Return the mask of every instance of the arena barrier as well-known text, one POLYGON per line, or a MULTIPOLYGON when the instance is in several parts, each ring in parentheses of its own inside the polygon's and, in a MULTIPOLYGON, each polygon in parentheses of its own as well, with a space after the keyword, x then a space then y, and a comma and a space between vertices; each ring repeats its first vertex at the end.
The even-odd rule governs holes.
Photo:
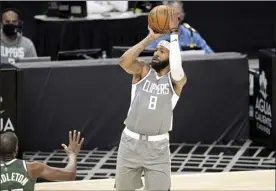
POLYGON ((16 131, 16 126, 17 112, 16 114, 17 108, 17 99, 16 101, 17 89, 16 77, 17 75, 15 66, 3 64, 2 66, 0 63, 0 132, 11 131, 16 131))
MULTIPOLYGON (((14 122, 20 139, 20 148, 26 151, 50 151, 60 148, 60 144, 68 140, 68 131, 74 129, 80 130, 85 137, 84 149, 90 150, 96 147, 109 149, 118 144, 124 126, 123 122, 127 114, 130 102, 131 84, 132 76, 126 73, 118 64, 118 59, 73 61, 28 63, 17 64, 16 86, 17 90, 16 110, 17 118, 14 122)), ((222 53, 220 54, 183 57, 183 66, 188 77, 188 82, 183 90, 182 95, 174 111, 174 129, 170 134, 172 143, 195 143, 199 141, 206 143, 219 142, 229 142, 229 140, 243 140, 248 138, 249 132, 249 118, 248 114, 249 102, 249 83, 248 60, 246 56, 236 53, 222 53)))
POLYGON ((276 121, 276 115, 273 115, 273 111, 275 111, 276 107, 276 91, 275 87, 276 81, 276 49, 269 49, 265 50, 259 50, 259 69, 258 74, 254 74, 254 94, 251 99, 252 111, 250 130, 250 137, 253 141, 273 150, 275 150, 276 133, 276 129, 275 125, 276 121))
MULTIPOLYGON (((185 175, 172 175, 172 185, 171 190, 268 190, 275 190, 275 170, 264 170, 262 171, 248 171, 232 172, 210 173, 187 174, 185 175)), ((74 181, 66 182, 44 183, 40 183, 36 184, 35 190, 47 191, 53 190, 57 191, 58 190, 114 190, 114 179, 102 179, 100 180, 90 180, 74 181)))

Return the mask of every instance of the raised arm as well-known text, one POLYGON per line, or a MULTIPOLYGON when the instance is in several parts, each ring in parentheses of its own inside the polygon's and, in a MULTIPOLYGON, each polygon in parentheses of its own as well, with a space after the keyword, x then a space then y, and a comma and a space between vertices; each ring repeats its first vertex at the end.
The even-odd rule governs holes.
POLYGON ((181 51, 180 50, 178 38, 178 30, 179 22, 177 14, 173 8, 170 12, 170 28, 171 32, 170 39, 170 53, 169 57, 171 74, 172 80, 176 94, 180 95, 183 88, 187 81, 187 78, 184 72, 182 65, 181 51))
POLYGON ((76 133, 76 131, 75 130, 72 137, 72 133, 70 130, 69 135, 69 143, 68 147, 64 144, 62 144, 63 147, 68 156, 68 161, 69 159, 67 166, 64 168, 57 168, 51 167, 45 164, 37 162, 32 162, 27 164, 28 171, 30 175, 33 179, 34 181, 39 177, 47 180, 54 181, 65 181, 74 180, 76 175, 77 161, 77 155, 78 155, 82 145, 84 139, 82 138, 80 141, 80 132, 76 133))
POLYGON ((126 51, 120 58, 120 65, 127 73, 135 75, 141 75, 143 71, 143 68, 145 65, 143 61, 136 60, 142 51, 146 48, 153 42, 160 37, 164 35, 165 34, 156 34, 152 32, 150 31, 146 38, 145 38, 137 44, 131 48, 126 51))
POLYGON ((74 156, 70 156, 69 162, 65 168, 57 168, 51 167, 45 164, 38 162, 33 162, 28 164, 28 169, 31 177, 35 180, 38 178, 42 178, 51 181, 67 181, 74 180, 76 175, 76 157, 74 156))

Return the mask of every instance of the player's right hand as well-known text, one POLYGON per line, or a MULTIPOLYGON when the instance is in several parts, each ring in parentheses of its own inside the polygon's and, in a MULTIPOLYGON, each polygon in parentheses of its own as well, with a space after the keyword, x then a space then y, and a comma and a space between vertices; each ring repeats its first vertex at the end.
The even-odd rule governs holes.
POLYGON ((71 155, 72 154, 77 156, 79 153, 84 140, 84 139, 83 137, 80 141, 80 132, 77 133, 76 130, 74 130, 73 135, 72 137, 72 133, 70 130, 69 135, 69 144, 68 146, 64 144, 62 144, 63 147, 65 151, 68 155, 71 155))
POLYGON ((177 29, 179 28, 180 18, 179 20, 179 15, 173 7, 169 12, 170 17, 169 18, 169 25, 170 29, 177 29))
POLYGON ((151 26, 148 26, 149 34, 150 37, 154 40, 155 40, 165 35, 167 34, 158 33, 156 33, 149 27, 151 26))

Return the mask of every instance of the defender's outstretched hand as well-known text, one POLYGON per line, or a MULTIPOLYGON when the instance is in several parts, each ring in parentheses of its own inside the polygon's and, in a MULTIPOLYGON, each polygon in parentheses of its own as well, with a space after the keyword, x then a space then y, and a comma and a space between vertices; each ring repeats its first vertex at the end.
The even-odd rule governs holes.
POLYGON ((76 133, 76 131, 75 129, 72 137, 72 133, 70 130, 69 135, 69 144, 68 146, 64 144, 62 144, 63 147, 65 151, 68 155, 71 154, 73 154, 77 156, 79 153, 83 143, 84 139, 83 137, 80 141, 80 132, 76 133))

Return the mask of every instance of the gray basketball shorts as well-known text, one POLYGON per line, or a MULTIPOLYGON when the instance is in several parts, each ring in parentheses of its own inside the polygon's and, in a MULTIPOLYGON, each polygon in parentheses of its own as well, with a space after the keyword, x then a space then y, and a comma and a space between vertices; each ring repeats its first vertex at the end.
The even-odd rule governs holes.
POLYGON ((166 191, 170 190, 171 184, 171 165, 170 154, 169 141, 168 139, 164 139, 160 141, 151 141, 137 140, 127 135, 123 131, 120 142, 117 159, 115 186, 116 190, 133 190, 142 188, 144 186, 141 178, 144 173, 145 185, 144 189, 149 190, 166 190, 166 191))

